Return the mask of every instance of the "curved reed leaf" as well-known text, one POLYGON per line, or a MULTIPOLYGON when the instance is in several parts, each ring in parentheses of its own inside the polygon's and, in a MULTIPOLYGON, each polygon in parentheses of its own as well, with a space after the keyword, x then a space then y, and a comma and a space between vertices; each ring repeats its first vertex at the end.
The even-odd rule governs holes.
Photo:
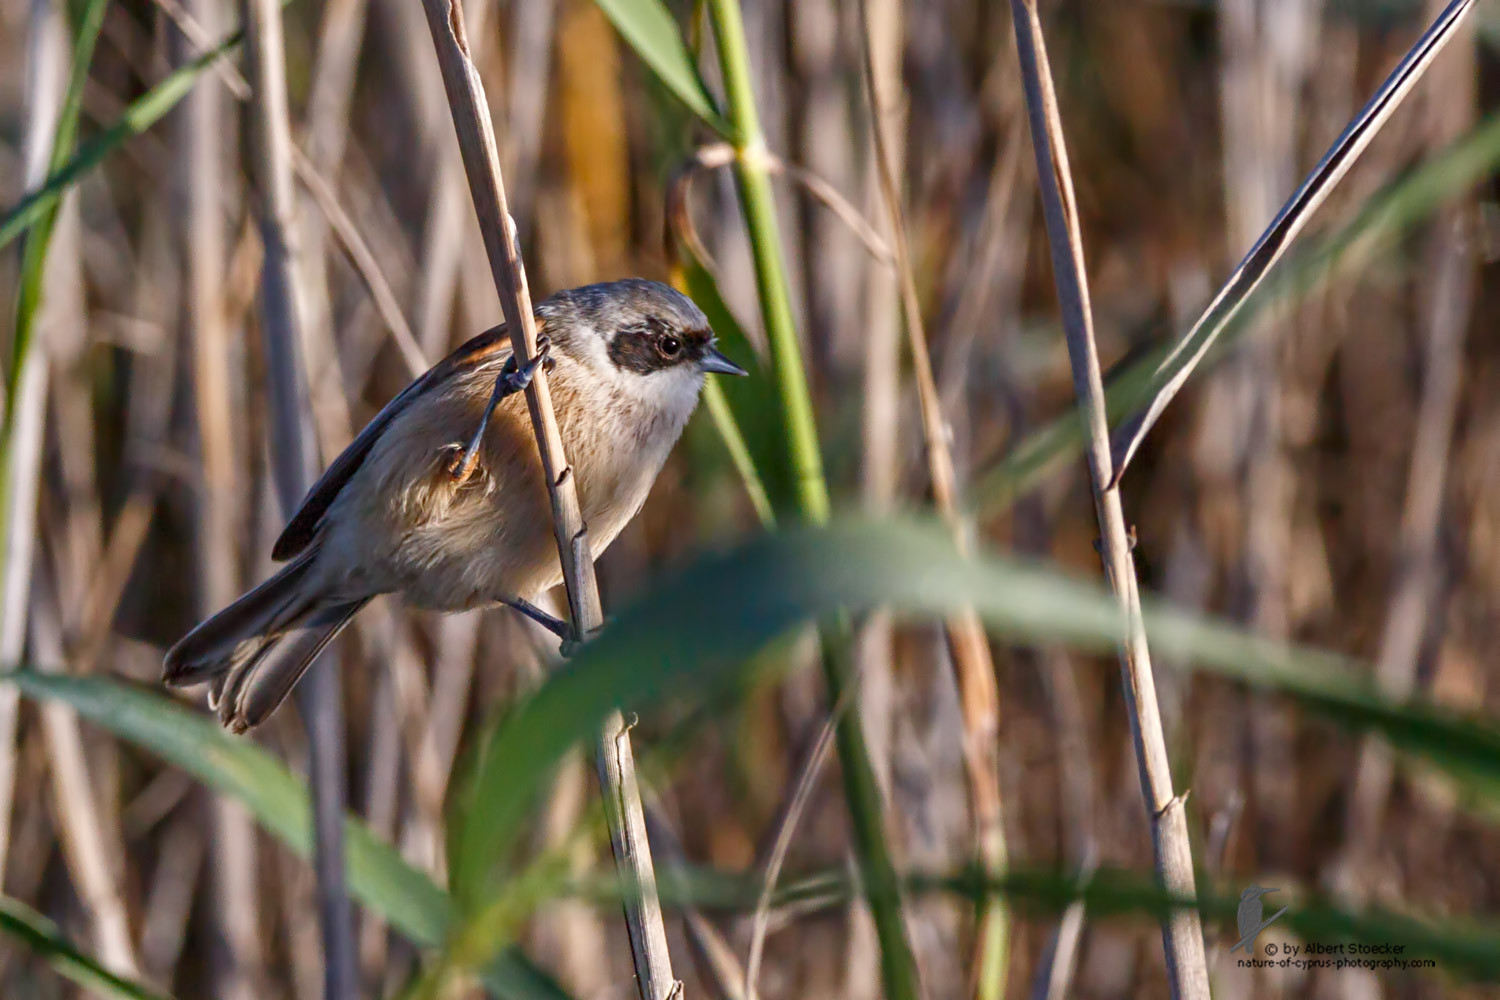
MULTIPOLYGON (((1092 920, 1128 916, 1159 918, 1168 908, 1185 905, 1198 908, 1210 930, 1216 924, 1226 946, 1238 939, 1237 909, 1243 885, 1214 884, 1200 873, 1196 899, 1174 899, 1147 873, 1102 867, 1084 879, 1078 873, 1038 867, 1013 867, 997 877, 971 867, 955 872, 908 871, 901 880, 908 896, 952 895, 976 903, 1001 895, 1018 909, 1037 915, 1058 915, 1075 903, 1084 903, 1092 920)), ((1278 906, 1289 907, 1275 927, 1310 942, 1403 946, 1401 958, 1430 958, 1447 972, 1482 981, 1500 980, 1500 924, 1453 917, 1423 917, 1376 908, 1354 912, 1297 885, 1278 881, 1278 906)), ((705 907, 728 912, 753 910, 762 884, 755 876, 687 866, 665 873, 660 886, 663 905, 705 907)), ((831 869, 790 879, 774 894, 775 906, 796 906, 801 910, 843 907, 859 890, 847 869, 831 869)), ((617 880, 575 879, 565 891, 606 905, 618 899, 621 890, 617 880)))
MULTIPOLYGON (((954 608, 972 604, 994 634, 1029 644, 1061 644, 1102 653, 1113 649, 1120 630, 1117 605, 1103 588, 1021 560, 993 557, 964 560, 938 527, 904 522, 841 522, 825 528, 799 527, 753 541, 736 551, 704 559, 661 586, 625 613, 527 701, 513 709, 491 739, 475 771, 469 808, 457 837, 453 871, 464 873, 458 894, 465 911, 488 891, 486 874, 512 843, 551 768, 608 710, 644 706, 666 697, 689 697, 731 677, 759 647, 806 621, 881 606, 911 617, 939 618, 954 608)), ((1341 656, 1277 643, 1149 601, 1144 612, 1154 650, 1197 669, 1287 695, 1307 708, 1353 728, 1377 730, 1398 748, 1420 755, 1489 798, 1500 798, 1500 735, 1490 725, 1423 704, 1398 705, 1385 699, 1341 656)))
MULTIPOLYGON (((28 698, 60 700, 92 722, 163 757, 217 791, 244 803, 259 823, 302 858, 310 856, 311 834, 307 788, 277 760, 252 742, 228 735, 209 719, 151 691, 103 677, 80 677, 23 670, 0 675, 0 680, 16 683, 28 698)), ((363 823, 351 818, 346 822, 345 839, 349 882, 352 894, 417 945, 434 948, 444 941, 451 923, 451 906, 447 895, 425 875, 408 864, 393 848, 377 839, 363 823)), ((505 952, 484 977, 493 995, 521 1000, 567 1000, 566 994, 516 951, 505 952)))
MULTIPOLYGON (((1287 905, 1286 914, 1277 920, 1276 929, 1291 932, 1304 941, 1330 944, 1401 945, 1403 958, 1429 958, 1450 972, 1486 982, 1500 979, 1500 927, 1456 919, 1425 919, 1375 908, 1356 914, 1320 897, 1300 897, 1296 889, 1282 884, 1277 906, 1287 905)), ((1059 912, 1074 902, 1083 902, 1092 918, 1131 914, 1160 915, 1172 907, 1186 905, 1198 908, 1206 920, 1219 924, 1226 947, 1240 937, 1236 925, 1240 886, 1201 891, 1195 900, 1176 900, 1146 875, 1104 868, 1084 881, 1064 873, 1041 871, 1010 871, 1004 877, 988 879, 974 871, 951 876, 912 876, 910 891, 954 893, 975 900, 997 893, 1017 902, 1025 901, 1044 911, 1059 912)))
POLYGON ((722 137, 732 138, 733 129, 719 112, 696 69, 677 24, 670 12, 660 0, 596 0, 596 4, 606 15, 626 42, 671 92, 690 110, 722 137))
POLYGON ((48 919, 13 898, 0 895, 0 935, 9 937, 49 963, 55 971, 93 996, 123 1000, 171 1000, 167 996, 144 985, 116 975, 71 945, 48 919))

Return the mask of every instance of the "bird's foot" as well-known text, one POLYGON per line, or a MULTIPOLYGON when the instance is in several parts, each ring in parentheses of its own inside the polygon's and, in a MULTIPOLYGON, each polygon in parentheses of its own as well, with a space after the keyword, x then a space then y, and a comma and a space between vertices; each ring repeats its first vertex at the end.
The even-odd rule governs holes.
POLYGON ((542 336, 538 338, 535 354, 522 366, 518 366, 515 356, 511 356, 502 370, 499 380, 503 385, 503 389, 497 390, 500 398, 522 391, 529 387, 539 366, 550 361, 550 337, 542 336))
POLYGON ((573 629, 569 624, 539 608, 527 600, 520 598, 507 598, 501 602, 512 608, 546 629, 560 640, 559 653, 564 658, 571 658, 582 649, 585 644, 598 636, 608 622, 590 631, 582 640, 574 638, 573 629))
POLYGON ((569 638, 560 638, 559 655, 565 659, 571 659, 585 648, 587 644, 597 638, 608 625, 608 620, 604 623, 591 630, 586 637, 580 640, 569 638))

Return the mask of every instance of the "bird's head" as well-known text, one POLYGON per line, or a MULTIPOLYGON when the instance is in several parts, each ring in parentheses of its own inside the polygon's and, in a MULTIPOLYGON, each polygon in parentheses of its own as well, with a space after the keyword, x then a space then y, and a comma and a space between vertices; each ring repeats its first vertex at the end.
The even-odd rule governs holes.
POLYGON ((695 405, 705 373, 747 375, 746 371, 717 350, 713 332, 704 314, 691 300, 667 285, 642 279, 627 279, 561 291, 540 304, 537 311, 558 354, 579 366, 588 375, 629 398, 669 408, 695 405))

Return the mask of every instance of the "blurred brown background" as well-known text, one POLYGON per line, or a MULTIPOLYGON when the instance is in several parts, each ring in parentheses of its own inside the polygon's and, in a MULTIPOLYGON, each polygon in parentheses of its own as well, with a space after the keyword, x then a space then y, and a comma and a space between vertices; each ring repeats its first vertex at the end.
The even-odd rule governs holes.
MULTIPOLYGON (((1352 253, 1305 294, 1263 312, 1237 347, 1173 406, 1125 481, 1144 588, 1265 633, 1376 661, 1389 688, 1475 709, 1494 704, 1500 631, 1500 348, 1494 335, 1495 189, 1487 182, 1393 243, 1352 253)), ((208 72, 179 109, 111 157, 67 199, 53 245, 39 330, 49 364, 27 657, 154 682, 165 645, 267 572, 278 515, 268 472, 255 297, 261 248, 244 189, 242 107, 233 73, 208 72)), ((1183 332, 1276 210, 1441 5, 1395 0, 1064 0, 1042 4, 1083 217, 1101 354, 1109 366, 1183 332)), ((500 319, 423 13, 415 0, 298 0, 286 8, 288 81, 300 167, 298 232, 313 300, 315 422, 328 457, 427 361, 500 319)), ((44 911, 106 962, 187 997, 317 997, 322 984, 310 869, 181 772, 70 718, 25 705, 0 711, 0 754, 14 756, 0 857, 4 893, 44 911)), ((1073 405, 1006 5, 979 0, 873 1, 878 63, 903 96, 893 109, 917 276, 962 487, 971 488, 1019 441, 1073 405)), ((1162 665, 1158 677, 1175 771, 1207 869, 1232 884, 1302 885, 1425 915, 1468 916, 1500 910, 1500 832, 1435 783, 1285 704, 1162 665)), ((705 136, 585 0, 472 0, 468 15, 535 292, 596 280, 670 273, 662 242, 667 179, 705 136)), ((540 678, 527 629, 506 611, 438 620, 388 604, 373 607, 341 643, 351 806, 418 865, 440 873, 443 795, 455 761, 495 706, 540 678)), ((782 228, 831 481, 840 507, 922 508, 927 480, 892 271, 798 187, 780 181, 782 228)), ((1011 863, 1070 871, 1097 864, 1149 870, 1150 850, 1115 665, 1063 652, 998 646, 1003 814, 1011 863)), ((697 712, 645 720, 643 745, 674 741, 656 788, 686 859, 732 871, 755 870, 825 711, 815 671, 797 670, 697 712)), ((938 871, 964 860, 970 832, 952 676, 937 628, 902 627, 869 640, 861 702, 901 863, 938 871)), ((839 0, 747 0, 743 7, 769 147, 827 180, 872 220, 880 220, 853 4, 839 0)), ((712 425, 698 417, 638 519, 600 562, 607 609, 671 566, 758 529, 712 425)), ((1468 132, 1496 105, 1495 9, 1483 5, 1313 223, 1315 233, 1343 226, 1383 186, 1468 132)), ((221 0, 110 3, 84 99, 85 136, 241 18, 221 0)), ((0 205, 31 187, 37 87, 61 88, 69 47, 57 0, 0 0, 0 205)), ((873 998, 879 991, 873 931, 858 908, 779 917, 768 942, 762 996, 873 998)), ((1009 507, 977 500, 977 529, 988 546, 1043 556, 1095 577, 1094 522, 1083 463, 1071 462, 1009 507)), ((614 907, 549 904, 529 925, 527 951, 580 998, 630 997, 629 955, 614 907)), ((1156 996, 1164 990, 1159 929, 1144 916, 1086 924, 1067 996, 1156 996)), ((1484 996, 1439 974, 1253 974, 1233 966, 1221 928, 1207 930, 1217 996, 1484 996)), ((727 172, 698 183, 692 207, 724 296, 753 340, 760 334, 754 275, 727 172)), ((964 909, 935 897, 911 904, 912 937, 931 998, 965 994, 964 909)), ((844 865, 849 846, 832 766, 794 840, 788 871, 844 865)), ((365 993, 394 991, 411 969, 412 950, 368 915, 358 929, 365 993)), ((1008 995, 1028 996, 1052 946, 1056 917, 1017 916, 1008 995)), ((562 774, 535 837, 561 837, 596 790, 581 757, 562 774)), ((34 957, 0 942, 0 996, 70 996, 34 957)), ((255 737, 299 769, 306 752, 296 713, 287 709, 255 737)), ((669 928, 689 997, 709 996, 676 917, 669 928)), ((749 915, 713 914, 721 935, 742 955, 749 915)), ((0 253, 0 301, 15 299, 19 253, 0 253)))

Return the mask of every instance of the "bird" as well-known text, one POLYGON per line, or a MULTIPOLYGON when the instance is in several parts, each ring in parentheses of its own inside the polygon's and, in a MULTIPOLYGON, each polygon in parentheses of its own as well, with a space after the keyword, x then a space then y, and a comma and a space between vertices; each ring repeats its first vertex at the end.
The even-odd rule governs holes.
POLYGON ((531 602, 563 579, 542 463, 522 392, 545 363, 559 430, 595 555, 603 552, 640 508, 697 403, 707 374, 748 374, 720 351, 707 317, 689 298, 662 283, 632 278, 560 291, 535 306, 539 350, 524 364, 516 363, 504 324, 471 339, 415 380, 385 405, 317 480, 273 546, 272 558, 287 563, 280 571, 188 632, 164 655, 163 680, 172 687, 210 684, 209 703, 226 729, 242 734, 262 722, 282 703, 317 655, 373 597, 396 592, 411 606, 445 613, 508 604, 568 640, 572 632, 531 602))

